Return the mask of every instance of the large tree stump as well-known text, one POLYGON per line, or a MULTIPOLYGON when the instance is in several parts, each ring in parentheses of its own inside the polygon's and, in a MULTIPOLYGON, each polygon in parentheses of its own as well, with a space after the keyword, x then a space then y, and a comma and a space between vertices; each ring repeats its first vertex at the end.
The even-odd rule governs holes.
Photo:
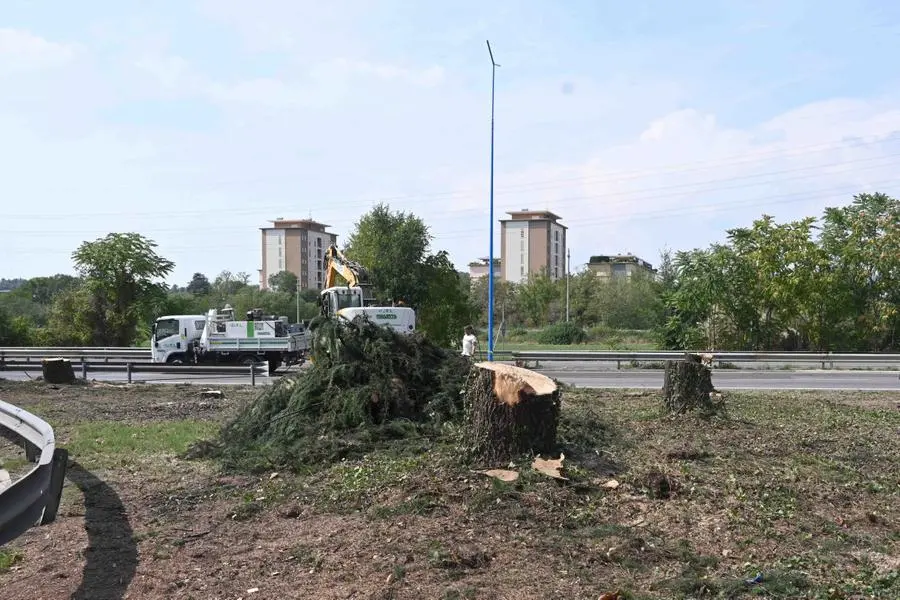
POLYGON ((560 395, 557 386, 549 377, 523 368, 492 362, 483 362, 474 364, 475 372, 466 390, 466 405, 469 449, 476 458, 486 464, 503 465, 525 453, 548 454, 555 452, 557 425, 560 407, 560 395))
POLYGON ((682 413, 695 410, 699 410, 709 413, 717 412, 721 406, 717 399, 718 395, 712 383, 710 365, 703 361, 704 357, 698 354, 687 353, 682 361, 667 360, 665 364, 663 392, 665 409, 667 413, 682 413))
POLYGON ((42 374, 45 382, 55 384, 70 384, 74 383, 76 378, 71 362, 63 358, 55 358, 51 359, 42 359, 42 374))

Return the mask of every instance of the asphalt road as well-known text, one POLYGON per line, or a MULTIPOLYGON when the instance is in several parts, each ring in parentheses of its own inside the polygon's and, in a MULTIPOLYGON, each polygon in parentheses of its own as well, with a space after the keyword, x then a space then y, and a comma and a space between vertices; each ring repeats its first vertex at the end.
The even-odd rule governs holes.
MULTIPOLYGON (((900 372, 827 370, 821 371, 798 370, 794 371, 778 370, 769 371, 717 369, 713 373, 713 382, 717 389, 800 390, 900 391, 900 372)), ((662 387, 664 373, 660 370, 631 369, 618 371, 595 369, 579 369, 555 367, 536 369, 541 372, 566 383, 580 387, 650 389, 662 387)), ((150 383, 187 383, 213 386, 250 384, 249 375, 235 376, 147 373, 135 373, 132 380, 150 383)), ((126 374, 111 372, 90 373, 90 378, 100 381, 123 381, 126 374)), ((35 378, 38 374, 12 371, 1 371, 0 377, 15 380, 26 380, 35 378)), ((277 379, 261 375, 256 378, 256 385, 268 385, 277 379)))

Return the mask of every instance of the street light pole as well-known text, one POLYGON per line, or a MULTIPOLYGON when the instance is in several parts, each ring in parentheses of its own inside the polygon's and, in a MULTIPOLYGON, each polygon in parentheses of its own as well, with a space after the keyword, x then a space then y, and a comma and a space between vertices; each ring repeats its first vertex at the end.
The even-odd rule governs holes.
POLYGON ((486 40, 487 46, 492 65, 491 106, 491 136, 490 159, 490 210, 489 239, 488 307, 488 361, 493 361, 494 339, 493 323, 494 319, 494 206, 494 114, 495 80, 496 69, 499 65, 495 62, 489 40, 486 40))
POLYGON ((295 292, 296 296, 296 319, 295 323, 300 323, 300 280, 299 275, 297 279, 297 284, 295 292))
POLYGON ((570 276, 571 254, 570 249, 567 248, 566 275, 566 322, 569 322, 570 316, 570 276))

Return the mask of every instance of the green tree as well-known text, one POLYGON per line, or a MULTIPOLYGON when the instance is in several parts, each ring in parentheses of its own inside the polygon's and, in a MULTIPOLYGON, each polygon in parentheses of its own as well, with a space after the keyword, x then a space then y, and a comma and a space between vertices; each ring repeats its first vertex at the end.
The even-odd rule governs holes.
POLYGON ((197 272, 193 274, 193 277, 186 287, 186 291, 194 295, 206 295, 210 294, 212 286, 207 277, 202 273, 197 272))
POLYGON ((26 318, 19 316, 13 317, 0 306, 0 346, 25 346, 30 343, 32 326, 31 322, 26 318))
POLYGON ((281 271, 270 276, 268 280, 268 285, 276 291, 292 295, 296 293, 297 291, 299 281, 297 275, 289 271, 281 271))
POLYGON ((531 274, 525 283, 521 284, 518 289, 519 304, 529 324, 536 326, 543 326, 549 324, 551 319, 551 308, 554 301, 559 301, 560 295, 560 286, 549 277, 548 271, 545 267, 539 272, 531 274))
POLYGON ((378 204, 375 208, 361 217, 349 236, 344 251, 349 258, 361 264, 368 270, 377 296, 383 301, 403 301, 417 311, 417 328, 436 343, 449 345, 469 321, 476 317, 458 274, 444 251, 430 254, 431 236, 427 227, 421 219, 413 214, 400 211, 392 212, 387 204, 378 204))
POLYGON ((83 285, 89 296, 89 305, 80 307, 90 317, 92 333, 91 337, 94 344, 110 346, 128 346, 134 341, 138 324, 153 318, 155 309, 163 305, 166 298, 166 286, 156 280, 170 274, 175 264, 156 253, 156 243, 136 233, 113 233, 92 242, 85 242, 72 254, 76 268, 84 281, 83 285))

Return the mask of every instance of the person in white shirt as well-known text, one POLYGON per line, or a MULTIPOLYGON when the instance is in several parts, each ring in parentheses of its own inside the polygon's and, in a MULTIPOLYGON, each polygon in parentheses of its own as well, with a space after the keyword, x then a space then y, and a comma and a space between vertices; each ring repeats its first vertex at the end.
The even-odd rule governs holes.
POLYGON ((478 344, 478 342, 474 332, 474 328, 470 325, 465 327, 462 343, 462 355, 464 356, 473 357, 478 344))

